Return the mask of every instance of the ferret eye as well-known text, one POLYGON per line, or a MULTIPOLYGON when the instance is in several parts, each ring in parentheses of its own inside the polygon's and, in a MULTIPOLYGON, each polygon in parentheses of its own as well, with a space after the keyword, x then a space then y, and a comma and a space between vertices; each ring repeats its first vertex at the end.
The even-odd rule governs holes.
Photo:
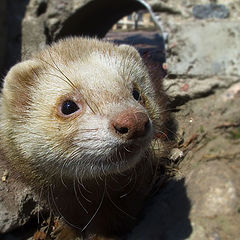
POLYGON ((67 100, 64 102, 63 103, 61 107, 61 110, 64 115, 69 115, 75 112, 79 109, 78 105, 73 101, 69 100, 67 100))
POLYGON ((140 101, 141 99, 141 97, 139 91, 137 89, 133 89, 132 94, 132 95, 136 101, 140 101))

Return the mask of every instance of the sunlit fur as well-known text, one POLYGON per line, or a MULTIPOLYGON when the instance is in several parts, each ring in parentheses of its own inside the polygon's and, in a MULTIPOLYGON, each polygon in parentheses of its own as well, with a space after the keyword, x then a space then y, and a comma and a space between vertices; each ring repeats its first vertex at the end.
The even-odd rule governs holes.
POLYGON ((133 160, 129 161, 119 154, 121 161, 112 161, 112 157, 116 157, 117 148, 123 142, 109 131, 109 122, 115 114, 127 108, 132 107, 147 113, 153 122, 153 128, 156 132, 155 121, 161 118, 160 114, 161 110, 157 105, 148 74, 137 52, 134 48, 125 45, 119 46, 97 40, 73 39, 63 41, 48 48, 32 59, 18 64, 12 68, 5 79, 1 104, 1 135, 6 139, 6 144, 18 146, 13 152, 7 153, 11 161, 19 162, 18 158, 22 159, 23 165, 27 164, 34 171, 46 172, 49 177, 58 173, 67 174, 77 171, 80 176, 85 177, 103 175, 102 168, 107 172, 122 171, 134 165, 141 157, 146 145, 150 143, 150 137, 146 138, 144 143, 140 143, 140 148, 133 160), (71 119, 62 119, 56 116, 56 110, 58 101, 65 96, 69 99, 80 99, 86 105, 81 116, 71 119), (132 98, 132 89, 136 84, 147 101, 147 107, 143 106, 132 98))
MULTIPOLYGON (((146 159, 146 156, 151 156, 151 142, 157 133, 161 133, 166 110, 159 103, 159 93, 154 87, 148 72, 137 51, 132 47, 125 45, 118 46, 114 44, 93 39, 71 38, 52 45, 30 59, 16 65, 10 70, 5 79, 1 97, 0 116, 0 134, 3 152, 11 166, 34 187, 39 189, 43 186, 52 186, 52 179, 73 179, 74 184, 83 180, 124 173, 128 169, 134 169, 137 164, 142 161, 148 162, 147 170, 154 164, 151 159, 146 159), (115 115, 126 109, 133 109, 148 114, 151 124, 150 132, 145 136, 130 143, 138 148, 130 154, 125 146, 126 141, 115 135, 110 129, 109 124, 115 115), (60 116, 59 111, 62 102, 69 99, 78 103, 80 107, 79 111, 68 117, 60 116), (132 95, 133 88, 138 88, 143 101, 137 102, 132 95)), ((133 170, 127 183, 132 181, 137 175, 133 170)), ((107 189, 103 192, 107 195, 107 189)))

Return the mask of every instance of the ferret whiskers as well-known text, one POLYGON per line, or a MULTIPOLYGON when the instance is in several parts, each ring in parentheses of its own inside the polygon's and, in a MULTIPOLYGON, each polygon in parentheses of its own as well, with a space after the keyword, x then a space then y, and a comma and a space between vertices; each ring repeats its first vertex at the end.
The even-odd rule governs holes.
POLYGON ((89 225, 95 217, 99 211, 103 203, 106 192, 106 183, 104 189, 102 196, 102 197, 98 206, 96 210, 90 219, 87 223, 82 229, 81 232, 83 232, 89 225))

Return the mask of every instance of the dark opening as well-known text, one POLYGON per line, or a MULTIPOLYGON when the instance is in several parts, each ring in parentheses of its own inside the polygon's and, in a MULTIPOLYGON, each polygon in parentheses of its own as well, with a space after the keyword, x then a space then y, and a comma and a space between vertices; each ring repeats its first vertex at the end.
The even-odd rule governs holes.
POLYGON ((98 0, 90 2, 80 9, 65 22, 63 27, 56 36, 55 39, 50 35, 49 42, 53 40, 58 39, 69 36, 89 36, 91 37, 96 36, 100 38, 104 37, 106 34, 117 21, 123 17, 133 12, 144 8, 144 6, 138 2, 134 0, 123 0, 119 1, 107 0, 98 0))

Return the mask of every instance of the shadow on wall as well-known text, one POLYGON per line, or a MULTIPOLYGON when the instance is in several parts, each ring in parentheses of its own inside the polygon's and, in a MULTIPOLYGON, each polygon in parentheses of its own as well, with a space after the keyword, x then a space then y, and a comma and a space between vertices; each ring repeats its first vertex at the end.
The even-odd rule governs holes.
POLYGON ((130 0, 111 1, 113 0, 94 0, 96 1, 91 1, 77 11, 66 20, 58 34, 54 37, 50 35, 48 40, 50 41, 62 38, 68 36, 72 35, 77 36, 89 36, 91 37, 96 36, 100 38, 104 37, 114 24, 123 17, 133 12, 144 8, 144 6, 138 2, 134 0, 128 1, 130 0))
MULTIPOLYGON (((0 7, 0 73, 1 75, 4 70, 5 61, 6 55, 6 44, 7 40, 6 27, 7 23, 6 25, 6 6, 7 5, 6 0, 1 0, 0 7)), ((1 78, 3 77, 1 76, 0 76, 1 78)))
POLYGON ((146 240, 151 239, 155 240, 159 239, 164 240, 175 240, 186 239, 190 236, 192 232, 192 227, 189 218, 189 214, 191 207, 190 201, 187 196, 186 189, 184 183, 184 179, 177 181, 172 179, 164 188, 159 191, 158 195, 149 201, 148 205, 145 210, 145 214, 142 221, 134 230, 128 238, 128 240, 146 240))
POLYGON ((22 0, 18 1, 14 0, 7 0, 6 3, 6 11, 7 11, 5 23, 7 27, 6 28, 6 42, 5 42, 3 47, 5 48, 5 55, 3 58, 3 62, 2 69, 0 69, 0 74, 1 78, 3 77, 10 68, 12 66, 17 62, 21 60, 21 44, 22 46, 21 35, 22 21, 24 17, 27 5, 28 5, 29 1, 30 0, 22 0))

